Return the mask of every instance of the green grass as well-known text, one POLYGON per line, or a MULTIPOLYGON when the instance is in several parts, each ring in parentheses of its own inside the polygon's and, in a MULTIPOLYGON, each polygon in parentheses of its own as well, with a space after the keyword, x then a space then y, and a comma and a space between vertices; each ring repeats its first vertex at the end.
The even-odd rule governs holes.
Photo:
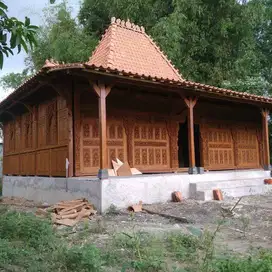
MULTIPOLYGON (((86 237, 82 241, 78 235, 76 245, 63 236, 60 236, 60 232, 56 232, 49 220, 37 218, 31 213, 22 213, 0 209, 0 271, 40 272, 55 271, 70 272, 74 271, 81 272, 127 271, 170 272, 272 272, 272 252, 257 250, 247 257, 223 252, 207 255, 211 247, 208 235, 185 235, 177 232, 163 235, 152 235, 147 233, 131 231, 127 233, 116 233, 107 244, 100 248, 88 242, 84 242, 86 237)), ((97 235, 89 231, 89 241, 93 240, 91 235, 97 235)), ((87 226, 84 231, 88 232, 87 226)))

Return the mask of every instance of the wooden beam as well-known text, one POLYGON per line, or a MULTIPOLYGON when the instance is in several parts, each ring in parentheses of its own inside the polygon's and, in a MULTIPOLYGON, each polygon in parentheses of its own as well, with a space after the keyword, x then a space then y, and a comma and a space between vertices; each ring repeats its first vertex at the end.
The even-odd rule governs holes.
POLYGON ((262 116, 262 130, 263 148, 264 152, 263 153, 264 157, 263 160, 264 164, 263 166, 265 170, 270 170, 270 158, 269 141, 269 131, 268 124, 269 110, 267 109, 263 109, 261 110, 262 116))
POLYGON ((74 122, 73 126, 74 130, 74 162, 75 176, 80 176, 81 174, 81 156, 84 154, 81 154, 81 138, 80 140, 81 134, 81 127, 80 108, 80 92, 78 88, 77 87, 74 91, 73 96, 73 108, 74 122))
POLYGON ((100 141, 100 170, 103 170, 108 168, 107 143, 107 136, 106 115, 106 98, 110 92, 112 87, 113 86, 105 86, 105 84, 101 83, 93 83, 93 87, 98 97, 99 103, 99 121, 100 141))
POLYGON ((189 166, 192 170, 193 169, 196 167, 195 158, 195 153, 194 134, 194 115, 193 110, 196 104, 197 100, 197 98, 194 98, 190 97, 188 98, 184 98, 184 101, 187 107, 188 111, 188 121, 187 119, 188 125, 188 138, 189 162, 189 166))

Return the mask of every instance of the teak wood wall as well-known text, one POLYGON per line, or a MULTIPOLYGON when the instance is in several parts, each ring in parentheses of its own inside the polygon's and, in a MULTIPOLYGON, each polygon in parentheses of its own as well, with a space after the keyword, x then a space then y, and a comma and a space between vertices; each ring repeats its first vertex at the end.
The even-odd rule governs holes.
MULTIPOLYGON (((4 174, 19 175, 65 176, 65 158, 73 158, 74 172, 72 167, 69 172, 75 176, 92 175, 97 175, 100 165, 98 99, 94 92, 91 88, 87 91, 75 90, 73 100, 73 112, 69 113, 67 102, 63 97, 59 96, 33 107, 31 111, 17 116, 14 120, 4 123, 4 174), (68 150, 74 150, 73 155, 69 154, 68 150)), ((154 94, 137 92, 128 94, 112 90, 107 99, 107 164, 111 169, 111 160, 116 157, 129 163, 131 167, 135 167, 144 172, 173 172, 179 168, 178 153, 178 142, 179 124, 185 122, 188 114, 186 107, 180 97, 173 98, 154 94)), ((211 102, 198 99, 192 113, 194 117, 194 123, 200 125, 200 145, 201 167, 212 170, 258 168, 264 164, 263 159, 264 148, 261 124, 261 114, 257 108, 251 108, 246 105, 240 108, 231 104, 217 105, 217 102, 211 102)))
POLYGON ((4 124, 4 151, 3 174, 22 175, 58 176, 65 176, 65 161, 68 156, 68 111, 65 99, 59 96, 46 102, 33 107, 31 111, 19 116, 14 120, 4 124))

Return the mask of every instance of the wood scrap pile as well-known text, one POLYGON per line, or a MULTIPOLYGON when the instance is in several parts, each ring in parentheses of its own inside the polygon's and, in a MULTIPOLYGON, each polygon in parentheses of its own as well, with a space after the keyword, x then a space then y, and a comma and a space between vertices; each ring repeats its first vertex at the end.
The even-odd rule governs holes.
POLYGON ((111 176, 127 176, 138 175, 142 174, 138 169, 134 168, 130 168, 128 162, 123 162, 117 158, 115 159, 117 160, 112 160, 112 163, 113 169, 108 169, 108 175, 111 176))
POLYGON ((76 200, 66 201, 62 201, 58 203, 53 206, 46 209, 39 209, 36 211, 36 215, 40 216, 44 216, 50 212, 51 212, 51 218, 53 223, 55 224, 69 226, 73 226, 79 222, 81 220, 85 218, 90 218, 97 213, 92 204, 89 203, 88 200, 84 199, 78 199, 76 200))

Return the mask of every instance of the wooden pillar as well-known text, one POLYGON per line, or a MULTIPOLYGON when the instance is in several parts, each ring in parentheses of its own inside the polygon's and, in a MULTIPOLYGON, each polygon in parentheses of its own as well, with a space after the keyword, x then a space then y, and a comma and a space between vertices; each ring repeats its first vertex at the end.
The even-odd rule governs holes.
POLYGON ((100 141, 100 169, 98 174, 99 178, 107 178, 108 159, 107 152, 107 136, 106 115, 106 98, 111 90, 111 86, 105 86, 105 84, 99 83, 97 84, 93 84, 93 87, 98 96, 99 104, 99 121, 100 141))
POLYGON ((68 159, 69 163, 68 170, 68 177, 73 177, 74 175, 74 141, 73 124, 73 113, 72 102, 70 106, 68 106, 68 126, 69 136, 68 153, 68 159))
POLYGON ((187 118, 188 116, 187 124, 188 122, 188 138, 189 162, 189 174, 195 174, 197 173, 195 159, 195 153, 194 134, 194 114, 193 110, 195 105, 196 105, 197 99, 195 98, 190 97, 188 98, 184 98, 184 101, 187 107, 188 111, 187 118))
POLYGON ((80 176, 81 174, 81 155, 82 157, 81 150, 81 145, 80 147, 81 141, 80 137, 81 135, 81 127, 80 108, 80 91, 77 89, 75 89, 73 95, 73 113, 74 125, 73 123, 74 131, 74 162, 75 176, 80 176))
POLYGON ((270 170, 270 159, 269 140, 269 131, 268 124, 269 110, 267 109, 262 109, 261 114, 262 112, 262 132, 263 150, 263 157, 264 155, 263 162, 263 166, 265 170, 270 170))

